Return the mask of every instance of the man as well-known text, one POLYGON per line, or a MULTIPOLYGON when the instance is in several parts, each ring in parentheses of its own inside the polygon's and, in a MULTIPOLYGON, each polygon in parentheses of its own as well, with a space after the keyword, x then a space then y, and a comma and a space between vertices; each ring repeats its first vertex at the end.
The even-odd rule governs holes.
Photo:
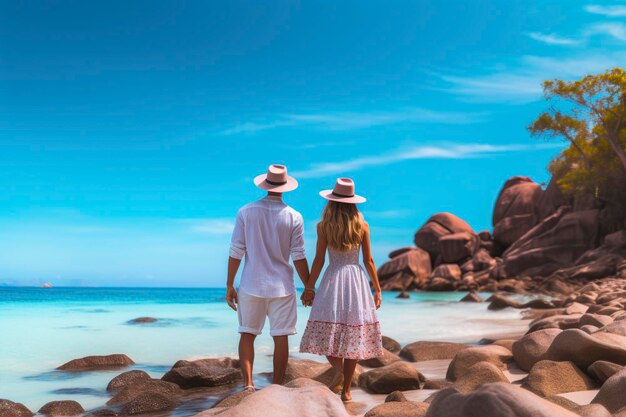
POLYGON ((306 285, 309 275, 308 263, 305 256, 303 235, 304 231, 302 216, 282 201, 282 194, 296 189, 299 183, 287 174, 286 166, 274 164, 270 166, 266 174, 258 175, 254 181, 255 185, 267 192, 267 196, 241 208, 238 213, 232 237, 228 265, 227 290, 226 300, 231 308, 238 312, 240 340, 239 347, 239 356, 244 385, 246 389, 254 390, 252 375, 254 356, 254 340, 261 332, 265 322, 265 317, 269 317, 270 333, 275 343, 273 363, 274 367, 273 383, 282 385, 288 360, 288 336, 296 333, 296 295, 292 268, 289 262, 290 256, 302 282, 306 285), (238 292, 234 289, 234 282, 241 260, 245 255, 245 261, 238 292))

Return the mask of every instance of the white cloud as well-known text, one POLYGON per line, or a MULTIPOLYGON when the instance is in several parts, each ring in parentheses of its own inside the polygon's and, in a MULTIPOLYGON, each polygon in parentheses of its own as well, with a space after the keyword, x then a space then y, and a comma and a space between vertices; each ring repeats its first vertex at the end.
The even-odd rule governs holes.
POLYGON ((551 45, 576 45, 582 42, 576 39, 572 39, 559 36, 555 34, 544 34, 537 32, 531 32, 526 35, 531 38, 540 42, 551 45))
POLYGON ((621 23, 611 22, 601 23, 593 25, 586 32, 587 36, 598 35, 604 35, 609 36, 621 41, 626 41, 626 25, 621 23))
POLYGON ((365 168, 392 164, 407 160, 424 159, 461 159, 485 157, 490 154, 506 152, 529 151, 550 148, 562 147, 562 144, 545 144, 525 145, 519 144, 497 145, 473 143, 467 144, 450 143, 433 146, 416 146, 397 149, 389 153, 373 156, 367 156, 336 162, 317 163, 305 170, 294 172, 293 175, 298 178, 317 178, 337 174, 357 171, 365 168))
POLYGON ((197 232, 215 235, 221 235, 228 234, 232 233, 234 226, 232 219, 210 218, 207 219, 199 219, 185 220, 185 222, 191 223, 191 230, 197 232))
POLYGON ((626 5, 607 5, 609 6, 601 5, 589 5, 585 7, 586 11, 593 14, 597 14, 609 17, 626 17, 626 5))
POLYGON ((420 108, 412 108, 390 111, 354 112, 342 112, 311 114, 285 114, 276 116, 272 122, 245 122, 223 131, 223 135, 231 135, 243 133, 250 133, 277 128, 295 126, 311 126, 328 130, 349 130, 404 123, 431 123, 464 124, 474 123, 483 119, 487 115, 482 112, 470 113, 439 111, 420 108))

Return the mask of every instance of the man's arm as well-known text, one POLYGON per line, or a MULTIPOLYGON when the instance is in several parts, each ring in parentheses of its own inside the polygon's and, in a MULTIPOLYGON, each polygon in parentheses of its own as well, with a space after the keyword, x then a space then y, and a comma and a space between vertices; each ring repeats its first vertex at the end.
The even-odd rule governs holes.
POLYGON ((304 259, 294 260, 293 262, 297 273, 306 288, 309 278, 309 266, 306 258, 302 258, 304 259))
POLYGON ((238 297, 237 292, 234 287, 234 281, 239 267, 242 260, 229 256, 228 262, 227 283, 227 290, 226 299, 229 306, 235 311, 237 311, 238 297))

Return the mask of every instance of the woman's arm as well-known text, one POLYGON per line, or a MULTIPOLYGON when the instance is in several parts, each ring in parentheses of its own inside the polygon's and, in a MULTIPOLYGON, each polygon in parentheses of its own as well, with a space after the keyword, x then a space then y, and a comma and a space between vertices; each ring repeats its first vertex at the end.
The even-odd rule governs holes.
POLYGON ((317 228, 317 234, 316 253, 311 268, 311 270, 308 281, 305 286, 305 294, 303 294, 303 302, 306 301, 310 304, 314 297, 314 290, 316 282, 317 281, 325 263, 325 257, 327 246, 327 240, 321 227, 318 223, 317 228), (313 297, 308 297, 307 294, 313 294, 313 297))
POLYGON ((364 222, 364 229, 362 243, 362 249, 363 261, 365 268, 369 275, 371 280, 374 291, 374 297, 376 308, 380 307, 382 300, 381 293, 381 289, 377 273, 376 267, 371 254, 370 233, 368 224, 364 222))

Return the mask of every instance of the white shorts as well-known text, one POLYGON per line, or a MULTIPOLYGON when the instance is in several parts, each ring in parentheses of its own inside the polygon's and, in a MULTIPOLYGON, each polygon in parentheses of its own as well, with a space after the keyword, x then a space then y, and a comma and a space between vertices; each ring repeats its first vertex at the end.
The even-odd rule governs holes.
POLYGON ((238 296, 238 303, 237 307, 239 323, 239 333, 249 333, 255 335, 260 335, 264 326, 266 317, 269 317, 270 331, 270 336, 279 336, 292 335, 296 334, 297 311, 296 294, 282 297, 270 298, 263 298, 250 295, 240 290, 238 296))

